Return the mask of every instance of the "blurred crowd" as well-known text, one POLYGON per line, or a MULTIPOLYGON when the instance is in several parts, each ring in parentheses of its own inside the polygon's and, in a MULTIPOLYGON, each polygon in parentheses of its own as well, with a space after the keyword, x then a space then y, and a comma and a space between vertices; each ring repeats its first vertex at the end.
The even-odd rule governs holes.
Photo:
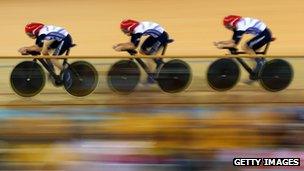
MULTIPOLYGON (((106 171, 163 171, 177 170, 187 171, 210 170, 250 170, 250 168, 232 166, 232 160, 236 157, 290 157, 301 158, 301 166, 292 168, 265 168, 275 170, 304 170, 303 160, 304 156, 304 134, 303 113, 301 108, 290 110, 271 110, 267 111, 247 110, 228 110, 210 111, 200 115, 190 115, 186 113, 161 113, 149 115, 126 113, 121 113, 101 119, 88 120, 82 119, 70 119, 63 116, 30 118, 20 117, 9 118, 0 120, 0 170, 48 170, 95 171, 99 170, 106 171)), ((262 167, 254 169, 266 170, 262 167)))

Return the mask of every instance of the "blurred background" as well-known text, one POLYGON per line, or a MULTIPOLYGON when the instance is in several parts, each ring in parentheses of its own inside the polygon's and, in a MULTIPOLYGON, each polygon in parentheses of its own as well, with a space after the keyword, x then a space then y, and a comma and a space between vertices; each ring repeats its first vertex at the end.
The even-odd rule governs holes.
MULTIPOLYGON (((55 107, 17 108, 1 109, 0 134, 1 138, 0 147, 0 170, 88 170, 92 171, 103 170, 179 170, 192 171, 201 170, 249 170, 253 168, 238 168, 232 166, 232 158, 239 157, 273 158, 294 157, 303 159, 303 141, 304 134, 303 129, 304 109, 300 106, 295 105, 280 107, 245 105, 210 106, 206 105, 194 106, 181 105, 177 106, 171 105, 143 105, 139 107, 132 106, 84 107, 68 106, 53 108, 55 107)), ((287 167, 274 167, 273 170, 287 170, 287 167)), ((303 170, 303 165, 289 169, 293 170, 303 170)), ((254 168, 259 171, 266 168, 254 168)))
POLYGON ((257 83, 249 86, 241 82, 248 77, 243 73, 239 84, 232 90, 225 92, 216 92, 209 87, 206 81, 206 69, 215 58, 210 55, 221 55, 226 53, 213 47, 212 41, 229 39, 232 35, 221 25, 223 16, 231 14, 260 18, 269 26, 277 40, 271 44, 269 55, 304 55, 303 35, 304 25, 298 20, 304 17, 304 2, 296 0, 257 0, 253 2, 248 0, 236 0, 232 1, 220 0, 207 1, 197 0, 168 0, 164 1, 134 0, 85 0, 46 1, 34 0, 0 0, 0 15, 3 23, 0 28, 1 42, 0 56, 15 56, 19 47, 32 44, 33 40, 27 38, 23 30, 26 23, 34 21, 57 25, 67 28, 78 45, 72 51, 72 55, 109 55, 115 56, 128 54, 114 52, 111 48, 113 44, 129 40, 120 31, 118 26, 121 20, 127 18, 156 21, 165 27, 175 42, 168 47, 167 54, 180 56, 195 55, 208 55, 212 57, 203 59, 183 59, 192 67, 193 79, 187 91, 177 94, 168 94, 163 92, 155 85, 150 86, 140 85, 135 92, 129 95, 120 95, 110 91, 106 81, 106 75, 109 68, 118 59, 100 60, 84 59, 95 65, 100 77, 98 87, 93 94, 84 98, 76 98, 69 95, 61 88, 55 88, 48 82, 40 94, 32 98, 23 98, 16 95, 11 89, 9 81, 10 72, 17 63, 24 60, 0 59, 0 170, 18 170, 117 171, 189 171, 208 170, 224 171, 293 170, 300 171, 304 170, 303 162, 304 156, 304 98, 303 94, 304 80, 302 76, 304 59, 300 58, 288 58, 295 71, 293 83, 286 90, 276 93, 265 92, 257 83), (288 157, 301 158, 301 167, 233 167, 232 160, 237 157, 279 158, 288 157))

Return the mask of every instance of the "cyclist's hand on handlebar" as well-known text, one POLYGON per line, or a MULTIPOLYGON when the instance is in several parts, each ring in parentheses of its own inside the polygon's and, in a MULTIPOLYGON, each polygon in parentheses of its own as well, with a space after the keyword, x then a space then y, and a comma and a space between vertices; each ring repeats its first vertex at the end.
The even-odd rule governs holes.
POLYGON ((36 56, 41 55, 41 53, 37 51, 27 51, 27 54, 32 56, 36 56))
POLYGON ((27 47, 23 47, 19 49, 18 48, 18 52, 22 54, 23 55, 27 55, 28 54, 27 51, 27 47))
POLYGON ((123 48, 124 48, 123 44, 124 45, 123 43, 118 43, 120 44, 113 45, 113 47, 112 47, 114 50, 119 52, 124 51, 123 48))
POLYGON ((114 45, 113 48, 114 50, 119 52, 120 51, 121 51, 120 45, 118 44, 114 45))
POLYGON ((21 48, 17 51, 21 53, 21 55, 28 55, 37 56, 41 54, 39 51, 28 50, 28 48, 27 47, 23 47, 21 48))
POLYGON ((221 42, 213 42, 214 46, 215 46, 219 49, 223 49, 224 47, 223 43, 221 42))
POLYGON ((219 43, 215 45, 217 46, 216 47, 219 49, 223 49, 224 47, 224 45, 219 43))
POLYGON ((216 46, 218 48, 222 43, 219 41, 215 42, 213 42, 214 46, 216 46))

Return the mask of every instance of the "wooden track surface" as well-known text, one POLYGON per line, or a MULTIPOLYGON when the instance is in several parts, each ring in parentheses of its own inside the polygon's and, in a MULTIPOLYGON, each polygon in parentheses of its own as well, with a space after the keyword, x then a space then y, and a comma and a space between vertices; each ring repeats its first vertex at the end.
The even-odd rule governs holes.
MULTIPOLYGON (((235 147, 239 148, 242 143, 252 150, 257 143, 259 148, 268 148, 267 143, 274 145, 272 149, 279 148, 272 142, 291 137, 287 133, 293 115, 303 112, 304 94, 304 42, 304 25, 302 21, 304 17, 304 1, 294 0, 159 0, 55 0, 48 1, 36 0, 0 0, 0 16, 1 20, 0 33, 0 143, 0 170, 33 170, 49 170, 60 164, 76 163, 77 170, 86 170, 78 166, 76 162, 91 161, 93 157, 83 155, 86 150, 90 153, 95 150, 86 143, 101 138, 105 140, 128 137, 127 140, 140 140, 133 137, 138 134, 145 135, 163 135, 170 137, 175 134, 179 140, 172 143, 180 149, 193 148, 195 160, 200 148, 212 152, 217 148, 221 149, 235 147), (300 58, 286 58, 294 68, 294 79, 291 85, 284 91, 273 93, 263 90, 259 84, 247 85, 242 82, 249 77, 243 70, 240 81, 232 90, 224 92, 216 92, 209 87, 206 81, 206 69, 215 59, 207 56, 223 56, 226 52, 215 48, 212 42, 229 39, 232 33, 226 30, 222 25, 222 17, 230 14, 255 17, 263 20, 269 26, 277 40, 271 44, 268 55, 285 57, 300 56, 300 58), (61 87, 57 89, 48 81, 40 94, 32 98, 23 98, 16 95, 11 89, 9 80, 11 71, 16 64, 29 58, 19 58, 17 51, 20 47, 33 44, 33 40, 27 38, 24 32, 24 25, 32 21, 41 22, 65 27, 71 34, 77 46, 72 49, 71 56, 78 56, 94 64, 99 74, 99 83, 95 92, 85 98, 77 98, 70 95, 61 87), (106 76, 110 66, 121 57, 130 57, 125 53, 114 52, 112 45, 129 40, 119 30, 120 21, 127 18, 156 21, 161 24, 175 41, 169 45, 166 55, 175 57, 204 56, 208 57, 198 59, 182 58, 191 65, 193 75, 191 84, 185 92, 174 94, 163 93, 156 85, 149 86, 139 85, 134 93, 127 95, 119 95, 111 91, 107 85, 106 76), (88 59, 95 56, 115 57, 115 59, 88 59), (71 154, 82 158, 78 161, 72 162, 71 154), (274 141, 269 137, 270 133, 274 133, 274 141), (14 57, 6 59, 1 59, 1 56, 14 57), (272 127, 267 129, 259 126, 272 127), (277 134, 283 129, 283 134, 277 134), (188 140, 188 134, 193 137, 188 140)), ((172 144, 166 140, 164 145, 157 140, 152 143, 168 151, 172 151, 172 144)), ((94 142, 96 152, 103 150, 94 142)), ((142 73, 141 82, 145 82, 146 76, 142 73)), ((150 137, 144 137, 143 141, 148 142, 150 137)), ((186 150, 185 157, 189 156, 190 151, 186 150)), ((303 127, 297 127, 300 133, 303 127)), ((91 163, 88 168, 94 170, 91 163)), ((300 134, 292 134, 302 138, 300 134)), ((80 59, 70 59, 71 62, 80 59)), ((213 158, 208 156, 208 162, 213 158)), ((109 145, 105 148, 109 151, 109 145)), ((292 129, 296 128, 293 124, 292 129)))
MULTIPOLYGON (((89 0, 85 1, 77 0, 53 0, 53 2, 36 0, 25 1, 15 0, 2 0, 0 4, 0 14, 2 22, 0 29, 1 40, 0 45, 1 49, 0 56, 16 56, 18 47, 32 44, 33 40, 27 38, 23 31, 23 27, 27 22, 35 21, 62 26, 69 30, 78 46, 72 50, 72 55, 89 56, 118 56, 127 54, 114 52, 111 48, 113 44, 128 40, 119 30, 119 23, 122 19, 129 18, 154 21, 162 24, 170 34, 175 41, 168 49, 168 55, 177 56, 222 55, 226 53, 213 47, 212 42, 216 40, 229 39, 232 35, 221 24, 222 17, 228 14, 238 14, 244 16, 251 16, 262 19, 271 29, 277 39, 270 47, 269 55, 304 55, 303 35, 304 25, 298 19, 304 18, 304 2, 296 0, 271 0, 267 1, 261 0, 254 1, 244 0, 229 1, 223 0, 204 1, 198 0, 183 0, 149 1, 127 0, 105 1, 89 0)), ((215 59, 205 59, 201 60, 191 59, 184 59, 191 64, 193 75, 193 80, 191 85, 185 93, 172 95, 163 93, 155 86, 151 88, 139 87, 138 92, 128 96, 117 95, 109 91, 104 78, 109 67, 116 60, 87 59, 94 64, 100 73, 100 82, 96 92, 92 95, 82 99, 71 97, 62 88, 55 88, 48 84, 40 95, 29 100, 21 98, 13 93, 9 84, 9 75, 13 66, 21 60, 1 59, 0 101, 0 105, 61 104, 108 104, 112 103, 123 104, 163 102, 164 103, 203 103, 274 102, 304 102, 302 93, 304 86, 304 81, 302 76, 304 59, 289 59, 295 70, 294 81, 287 90, 277 93, 271 93, 263 91, 257 84, 250 86, 241 83, 231 91, 221 93, 210 90, 205 80, 205 73, 207 66, 215 59)), ((247 77, 243 72, 242 81, 247 77)))
POLYGON ((151 20, 162 24, 175 41, 168 49, 168 55, 212 55, 224 53, 213 47, 212 42, 218 40, 231 38, 231 33, 222 26, 222 17, 228 14, 238 14, 244 16, 251 16, 262 19, 271 29, 274 35, 277 39, 270 48, 270 54, 285 55, 283 54, 303 55, 304 50, 304 46, 302 42, 304 38, 303 30, 304 26, 299 20, 304 17, 303 9, 304 3, 297 0, 284 1, 286 0, 257 0, 253 2, 248 0, 237 0, 233 1, 219 0, 208 1, 194 0, 182 0, 178 1, 172 0, 160 1, 118 0, 114 1, 96 0, 67 0, 63 2, 59 0, 53 0, 51 4, 47 1, 33 0, 26 1, 14 0, 3 0, 0 7, 1 25, 0 32, 2 40, 0 43, 1 49, 1 55, 17 55, 17 49, 21 46, 32 43, 32 41, 26 37, 23 31, 24 26, 27 22, 36 21, 63 26, 69 30, 78 46, 73 51, 72 55, 111 55, 116 54, 111 48, 113 44, 128 40, 119 30, 119 23, 122 19, 129 18, 134 18, 140 20, 151 20))

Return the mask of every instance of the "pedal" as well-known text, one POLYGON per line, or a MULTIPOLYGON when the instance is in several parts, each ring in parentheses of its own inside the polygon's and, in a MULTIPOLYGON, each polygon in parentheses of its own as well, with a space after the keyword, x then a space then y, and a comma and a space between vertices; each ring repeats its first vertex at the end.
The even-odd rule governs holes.
POLYGON ((54 85, 58 87, 62 86, 63 84, 64 83, 60 80, 55 80, 54 85))
POLYGON ((155 74, 151 74, 147 76, 147 78, 146 83, 149 84, 155 84, 156 83, 155 74))
POLYGON ((249 75, 249 79, 255 81, 259 79, 258 73, 254 73, 249 75))
POLYGON ((59 87, 63 85, 63 83, 61 79, 60 76, 58 76, 55 78, 50 74, 48 74, 47 79, 54 85, 52 86, 59 87))
POLYGON ((52 84, 56 87, 60 87, 63 86, 63 81, 61 79, 57 78, 56 79, 52 78, 51 80, 52 84))

